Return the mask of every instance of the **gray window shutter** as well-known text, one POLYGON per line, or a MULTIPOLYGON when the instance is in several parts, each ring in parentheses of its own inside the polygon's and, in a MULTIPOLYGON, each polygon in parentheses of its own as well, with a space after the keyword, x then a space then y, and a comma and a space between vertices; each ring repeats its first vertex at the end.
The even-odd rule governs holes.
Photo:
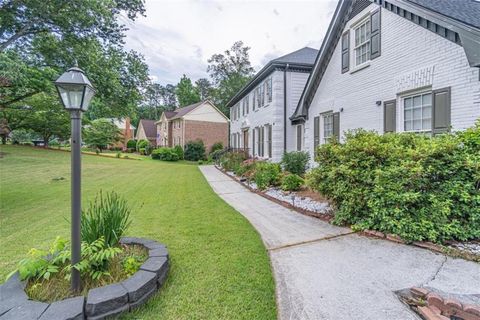
POLYGON ((370 59, 374 59, 380 56, 381 52, 381 11, 382 10, 378 9, 370 14, 370 20, 371 32, 370 37, 370 59))
POLYGON ((302 134, 302 127, 301 125, 297 125, 297 135, 296 133, 297 139, 297 151, 301 151, 302 134))
POLYGON ((333 135, 334 135, 336 140, 339 141, 340 137, 340 113, 338 112, 334 113, 333 114, 333 135))
POLYGON ((321 117, 318 116, 314 117, 314 150, 316 150, 319 144, 320 138, 319 134, 320 134, 319 126, 320 124, 320 118, 321 117))
POLYGON ((396 132, 396 100, 392 100, 390 101, 385 101, 384 104, 384 133, 391 132, 396 132))
POLYGON ((268 157, 271 158, 272 156, 272 127, 270 124, 268 127, 268 157))
POLYGON ((252 131, 252 156, 255 157, 255 143, 256 145, 255 137, 255 133, 256 129, 255 127, 252 131))
POLYGON ((349 31, 348 31, 343 34, 341 39, 342 49, 342 53, 341 62, 342 64, 341 69, 342 73, 348 72, 349 70, 349 65, 350 55, 349 48, 350 42, 349 35, 349 31))
POLYGON ((433 97, 432 120, 433 118, 432 127, 432 133, 437 134, 447 132, 450 130, 451 120, 451 96, 450 87, 436 90, 433 91, 433 97))

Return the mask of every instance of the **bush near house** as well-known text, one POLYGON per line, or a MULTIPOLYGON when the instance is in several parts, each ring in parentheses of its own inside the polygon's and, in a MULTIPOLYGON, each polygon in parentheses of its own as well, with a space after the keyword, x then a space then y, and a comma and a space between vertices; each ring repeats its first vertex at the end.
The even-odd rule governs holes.
POLYGON ((184 158, 184 153, 183 149, 180 145, 176 145, 173 149, 174 151, 178 156, 180 160, 183 160, 184 158))
POLYGON ((205 148, 204 144, 202 140, 198 140, 194 141, 191 141, 186 143, 184 153, 184 159, 186 160, 193 161, 204 160, 205 158, 205 148))
POLYGON ((263 190, 270 186, 275 186, 279 184, 280 180, 281 169, 280 165, 276 163, 262 162, 257 162, 255 166, 255 172, 253 176, 255 182, 257 186, 260 190, 263 190))
POLYGON ((308 167, 308 163, 310 159, 310 156, 308 152, 298 151, 291 152, 285 152, 282 158, 281 164, 284 170, 297 175, 302 176, 304 175, 308 167))
POLYGON ((166 161, 177 161, 180 159, 178 155, 173 148, 166 147, 162 147, 152 151, 151 155, 152 159, 154 159, 166 161))
POLYGON ((142 154, 147 155, 151 154, 151 149, 150 142, 147 140, 143 139, 137 141, 136 148, 137 152, 141 153, 142 154))
POLYGON ((220 165, 227 171, 232 171, 236 172, 240 167, 242 163, 242 162, 246 160, 246 156, 244 153, 234 152, 228 152, 223 155, 220 159, 220 165))
POLYGON ((211 148, 210 153, 212 153, 219 150, 223 150, 224 146, 223 148, 223 143, 221 142, 217 142, 213 144, 211 148))
POLYGON ((132 139, 127 141, 127 145, 126 146, 128 150, 132 151, 136 149, 137 144, 137 140, 132 139))
POLYGON ((290 173, 285 175, 282 178, 281 186, 282 190, 287 191, 295 191, 299 190, 304 183, 304 179, 298 175, 290 173))
POLYGON ((338 224, 352 224, 359 229, 375 229, 383 232, 397 234, 407 241, 426 240, 437 242, 453 239, 464 240, 480 238, 480 121, 475 127, 464 132, 436 136, 432 138, 417 134, 392 134, 380 135, 376 133, 362 130, 347 132, 344 144, 334 142, 323 145, 317 149, 318 167, 312 170, 308 176, 308 185, 333 200, 338 208, 333 221, 338 224))

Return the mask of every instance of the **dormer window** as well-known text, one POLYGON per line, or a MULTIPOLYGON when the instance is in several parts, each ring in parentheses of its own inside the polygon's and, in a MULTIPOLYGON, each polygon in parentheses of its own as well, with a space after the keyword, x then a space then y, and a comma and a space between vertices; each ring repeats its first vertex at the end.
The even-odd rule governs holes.
POLYGON ((357 66, 362 64, 370 60, 370 19, 367 19, 355 28, 354 32, 355 36, 355 65, 357 66))

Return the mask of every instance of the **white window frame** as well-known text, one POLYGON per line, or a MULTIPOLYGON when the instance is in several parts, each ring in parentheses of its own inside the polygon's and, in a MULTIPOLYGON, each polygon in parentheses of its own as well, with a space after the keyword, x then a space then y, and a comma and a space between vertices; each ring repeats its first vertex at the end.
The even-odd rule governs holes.
POLYGON ((397 123, 397 127, 400 128, 400 132, 423 133, 431 133, 433 125, 433 93, 431 89, 427 90, 423 90, 407 94, 400 97, 400 107, 399 123, 397 123), (412 119, 411 117, 412 125, 412 130, 406 130, 405 123, 405 104, 407 99, 412 99, 412 119), (414 113, 413 100, 414 97, 418 97, 421 96, 421 104, 420 109, 421 111, 421 115, 420 119, 415 119, 413 116, 414 113), (423 118, 423 111, 424 107, 430 106, 430 129, 423 129, 423 120, 429 119, 427 117, 423 118), (413 121, 420 120, 422 129, 417 130, 413 129, 413 121), (427 96, 425 95, 430 95, 430 104, 423 105, 423 96, 427 96))
POLYGON ((352 57, 354 67, 361 66, 367 64, 371 60, 370 55, 370 36, 371 30, 370 19, 370 15, 366 15, 368 16, 362 18, 351 27, 353 36, 352 37, 353 50, 352 51, 353 57, 352 57), (360 50, 364 45, 366 48, 366 60, 359 63, 357 61, 357 50, 360 50), (361 29, 365 25, 365 41, 361 42, 357 44, 357 35, 356 37, 357 30, 361 29))
POLYGON ((321 132, 320 130, 322 137, 323 143, 327 143, 330 138, 334 135, 334 125, 333 112, 327 112, 323 114, 321 114, 322 123, 321 130, 321 132))
POLYGON ((267 104, 271 102, 272 102, 273 96, 273 83, 271 75, 270 77, 268 77, 265 83, 266 83, 266 94, 267 98, 266 100, 267 104))

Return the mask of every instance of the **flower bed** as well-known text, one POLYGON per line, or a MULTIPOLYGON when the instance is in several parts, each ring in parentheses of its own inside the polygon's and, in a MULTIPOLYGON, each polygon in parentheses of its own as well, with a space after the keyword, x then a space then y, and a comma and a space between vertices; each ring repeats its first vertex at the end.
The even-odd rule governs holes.
POLYGON ((140 238, 124 237, 119 243, 126 245, 140 245, 148 249, 148 259, 141 265, 139 270, 130 277, 124 281, 89 290, 86 296, 79 296, 50 303, 41 302, 29 300, 25 291, 26 281, 21 281, 18 272, 8 279, 4 284, 0 285, 0 295, 2 299, 0 303, 0 316, 10 319, 74 319, 101 319, 129 311, 147 301, 164 283, 169 269, 169 256, 166 246, 153 240, 140 238))

